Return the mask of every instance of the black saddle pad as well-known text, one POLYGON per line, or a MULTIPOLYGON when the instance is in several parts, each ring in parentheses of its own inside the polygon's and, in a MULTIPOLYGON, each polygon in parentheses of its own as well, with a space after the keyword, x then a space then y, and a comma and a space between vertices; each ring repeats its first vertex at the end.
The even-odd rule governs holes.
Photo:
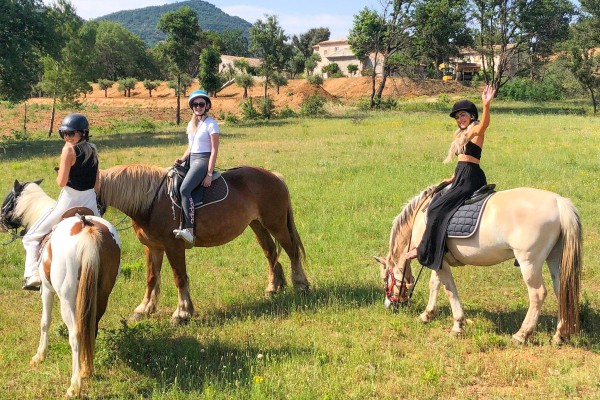
POLYGON ((480 222, 482 212, 488 200, 495 192, 489 192, 476 197, 474 202, 470 199, 455 212, 450 221, 447 230, 447 234, 449 238, 467 238, 473 235, 477 228, 480 222))
MULTIPOLYGON (((201 187, 198 187, 192 191, 192 198, 196 209, 224 200, 228 196, 229 190, 228 185, 224 177, 220 173, 217 178, 213 180, 211 186, 203 189, 205 190, 201 201, 200 198, 201 187)), ((170 198, 174 206, 181 208, 181 200, 179 194, 179 187, 183 179, 184 175, 181 170, 176 170, 169 173, 167 189, 170 198)))

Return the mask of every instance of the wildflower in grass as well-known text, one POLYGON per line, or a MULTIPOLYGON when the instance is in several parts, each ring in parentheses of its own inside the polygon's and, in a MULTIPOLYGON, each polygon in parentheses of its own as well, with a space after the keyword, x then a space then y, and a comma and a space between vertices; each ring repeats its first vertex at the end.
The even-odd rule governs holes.
POLYGON ((264 380, 265 379, 261 376, 257 375, 256 374, 253 378, 254 383, 259 384, 261 384, 264 380))

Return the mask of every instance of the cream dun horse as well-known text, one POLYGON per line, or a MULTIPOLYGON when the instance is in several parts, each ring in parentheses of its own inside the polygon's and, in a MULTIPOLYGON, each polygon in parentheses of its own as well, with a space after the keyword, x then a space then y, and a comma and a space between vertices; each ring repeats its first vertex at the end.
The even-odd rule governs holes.
MULTIPOLYGON (((515 343, 524 343, 534 332, 547 293, 542 276, 542 267, 545 260, 548 264, 559 308, 557 330, 553 337, 553 343, 561 344, 579 330, 579 297, 582 254, 582 232, 580 219, 576 209, 570 201, 552 192, 530 188, 518 188, 498 192, 491 197, 484 208, 480 225, 472 237, 460 239, 449 238, 446 244, 448 249, 441 269, 432 272, 429 284, 430 295, 426 309, 419 317, 425 324, 434 317, 440 284, 444 285, 451 307, 454 321, 452 334, 463 334, 465 317, 450 266, 470 265, 489 266, 514 258, 519 262, 523 279, 527 286, 529 301, 529 308, 521 327, 512 337, 515 343)), ((413 198, 393 221, 389 244, 389 252, 385 259, 376 256, 381 265, 381 274, 386 292, 386 307, 406 299, 413 288, 414 282, 410 262, 405 259, 405 253, 418 246, 425 228, 426 206, 430 201, 436 186, 432 186, 413 198)))

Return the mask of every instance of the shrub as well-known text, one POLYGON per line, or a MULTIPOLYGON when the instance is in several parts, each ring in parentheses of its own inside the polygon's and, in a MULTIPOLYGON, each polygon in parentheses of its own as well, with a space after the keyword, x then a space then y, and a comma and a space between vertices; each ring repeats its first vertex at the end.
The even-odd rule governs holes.
POLYGON ((318 74, 313 74, 315 75, 311 75, 307 76, 307 82, 311 84, 316 86, 324 84, 323 83, 323 78, 322 76, 318 74))
POLYGON ((274 113, 275 105, 273 99, 269 96, 261 98, 260 107, 260 114, 262 117, 269 120, 274 113))
POLYGON ((516 78, 504 85, 498 96, 505 99, 520 101, 543 101, 560 100, 562 97, 560 88, 559 88, 550 82, 542 81, 534 81, 530 79, 520 78, 516 78))
POLYGON ((324 107, 325 103, 325 99, 319 94, 315 93, 306 98, 301 107, 300 112, 303 115, 308 116, 325 115, 327 114, 324 107))
POLYGON ((278 117, 283 118, 291 118, 297 116, 297 113, 293 110, 287 105, 285 105, 280 111, 278 114, 278 117))
POLYGON ((250 120, 254 120, 259 118, 259 114, 253 104, 252 98, 251 97, 246 100, 242 102, 240 106, 242 111, 242 115, 243 119, 250 120))

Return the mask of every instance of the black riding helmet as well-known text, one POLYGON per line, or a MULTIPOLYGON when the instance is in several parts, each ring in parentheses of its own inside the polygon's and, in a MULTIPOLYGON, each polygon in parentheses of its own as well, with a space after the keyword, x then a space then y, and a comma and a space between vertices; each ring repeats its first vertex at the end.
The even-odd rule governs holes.
POLYGON ((71 113, 64 117, 59 128, 59 133, 62 139, 64 136, 63 132, 68 131, 77 131, 81 132, 82 140, 89 140, 89 123, 87 119, 84 115, 77 113, 71 113))
POLYGON ((474 120, 478 120, 478 111, 475 105, 475 104, 468 100, 464 99, 455 103, 450 114, 449 114, 451 118, 455 118, 455 115, 460 111, 466 111, 470 114, 471 114, 474 119, 474 120))

